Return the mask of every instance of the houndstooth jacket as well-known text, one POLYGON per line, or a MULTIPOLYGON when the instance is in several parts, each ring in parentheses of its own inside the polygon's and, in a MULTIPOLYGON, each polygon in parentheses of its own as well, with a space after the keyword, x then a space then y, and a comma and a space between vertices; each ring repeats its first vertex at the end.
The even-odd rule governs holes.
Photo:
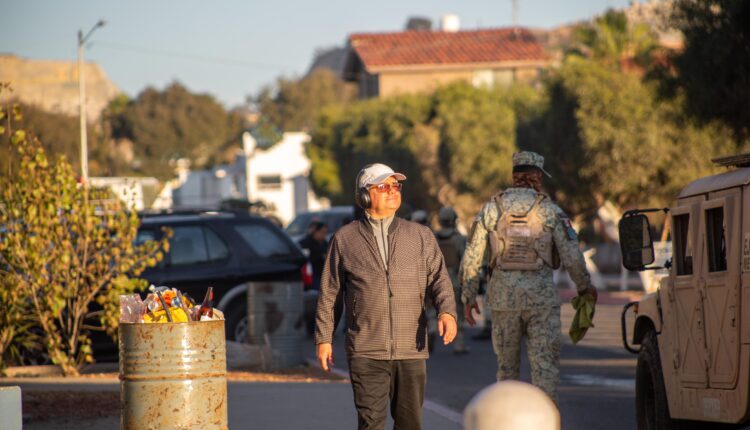
POLYGON ((334 303, 341 298, 345 301, 347 326, 346 349, 349 357, 360 357, 383 360, 420 359, 428 357, 425 305, 426 299, 432 302, 439 313, 449 313, 456 319, 456 306, 451 282, 440 250, 430 228, 395 217, 388 230, 388 271, 383 264, 371 226, 364 220, 355 221, 341 228, 332 238, 322 276, 316 316, 316 344, 332 342, 334 327, 334 303))

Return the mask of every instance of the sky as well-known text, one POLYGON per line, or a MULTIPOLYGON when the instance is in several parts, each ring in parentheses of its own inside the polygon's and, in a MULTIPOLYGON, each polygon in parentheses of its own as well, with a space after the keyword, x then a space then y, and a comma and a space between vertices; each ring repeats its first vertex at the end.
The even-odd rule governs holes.
MULTIPOLYGON (((305 74, 317 49, 344 46, 348 34, 360 32, 401 31, 410 15, 431 18, 434 29, 443 14, 454 14, 459 17, 462 29, 492 28, 512 25, 512 0, 377 0, 373 1, 343 0, 180 0, 0 0, 0 54, 11 54, 30 59, 75 61, 77 57, 77 32, 82 29, 85 34, 100 18, 106 21, 105 26, 94 30, 85 47, 85 59, 99 64, 107 75, 123 92, 133 97, 148 86, 162 89, 171 82, 178 81, 194 92, 211 94, 227 107, 240 104, 267 85, 272 85, 278 76, 297 77, 305 74)), ((552 28, 603 13, 606 9, 627 7, 629 0, 519 0, 519 25, 535 28, 552 28)))

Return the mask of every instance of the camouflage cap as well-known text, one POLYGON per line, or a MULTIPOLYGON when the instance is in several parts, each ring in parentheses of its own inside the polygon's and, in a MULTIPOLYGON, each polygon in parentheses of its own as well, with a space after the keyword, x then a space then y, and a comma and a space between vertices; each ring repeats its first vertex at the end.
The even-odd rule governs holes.
POLYGON ((551 175, 544 169, 544 157, 534 152, 528 151, 520 151, 515 153, 514 153, 512 157, 513 167, 522 166, 530 166, 538 168, 551 179, 551 175))

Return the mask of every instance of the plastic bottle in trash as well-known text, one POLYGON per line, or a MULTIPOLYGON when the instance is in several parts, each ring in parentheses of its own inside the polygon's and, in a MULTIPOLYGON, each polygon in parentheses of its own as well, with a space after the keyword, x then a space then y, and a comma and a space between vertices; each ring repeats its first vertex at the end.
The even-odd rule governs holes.
POLYGON ((209 320, 213 318, 213 288, 209 286, 207 291, 198 313, 198 320, 202 321, 205 320, 209 320))

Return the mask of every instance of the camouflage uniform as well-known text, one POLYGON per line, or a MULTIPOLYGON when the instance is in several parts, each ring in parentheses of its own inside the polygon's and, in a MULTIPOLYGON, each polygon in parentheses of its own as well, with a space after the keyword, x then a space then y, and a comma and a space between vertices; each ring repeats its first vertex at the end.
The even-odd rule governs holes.
MULTIPOLYGON (((497 380, 519 379, 520 369, 520 343, 523 335, 527 336, 527 349, 531 369, 532 383, 542 389, 556 402, 559 379, 560 331, 560 298, 553 282, 553 269, 546 264, 538 270, 528 271, 495 269, 492 274, 486 296, 492 311, 493 348, 497 355, 498 367, 497 380)), ((530 188, 511 188, 502 193, 499 209, 494 199, 485 204, 475 219, 462 263, 462 303, 475 305, 483 254, 488 246, 488 234, 494 231, 502 210, 514 214, 528 211, 537 199, 538 192, 530 188)), ((561 261, 580 291, 586 290, 591 283, 576 235, 566 214, 547 197, 539 203, 538 213, 542 221, 544 230, 550 232, 561 261)))

